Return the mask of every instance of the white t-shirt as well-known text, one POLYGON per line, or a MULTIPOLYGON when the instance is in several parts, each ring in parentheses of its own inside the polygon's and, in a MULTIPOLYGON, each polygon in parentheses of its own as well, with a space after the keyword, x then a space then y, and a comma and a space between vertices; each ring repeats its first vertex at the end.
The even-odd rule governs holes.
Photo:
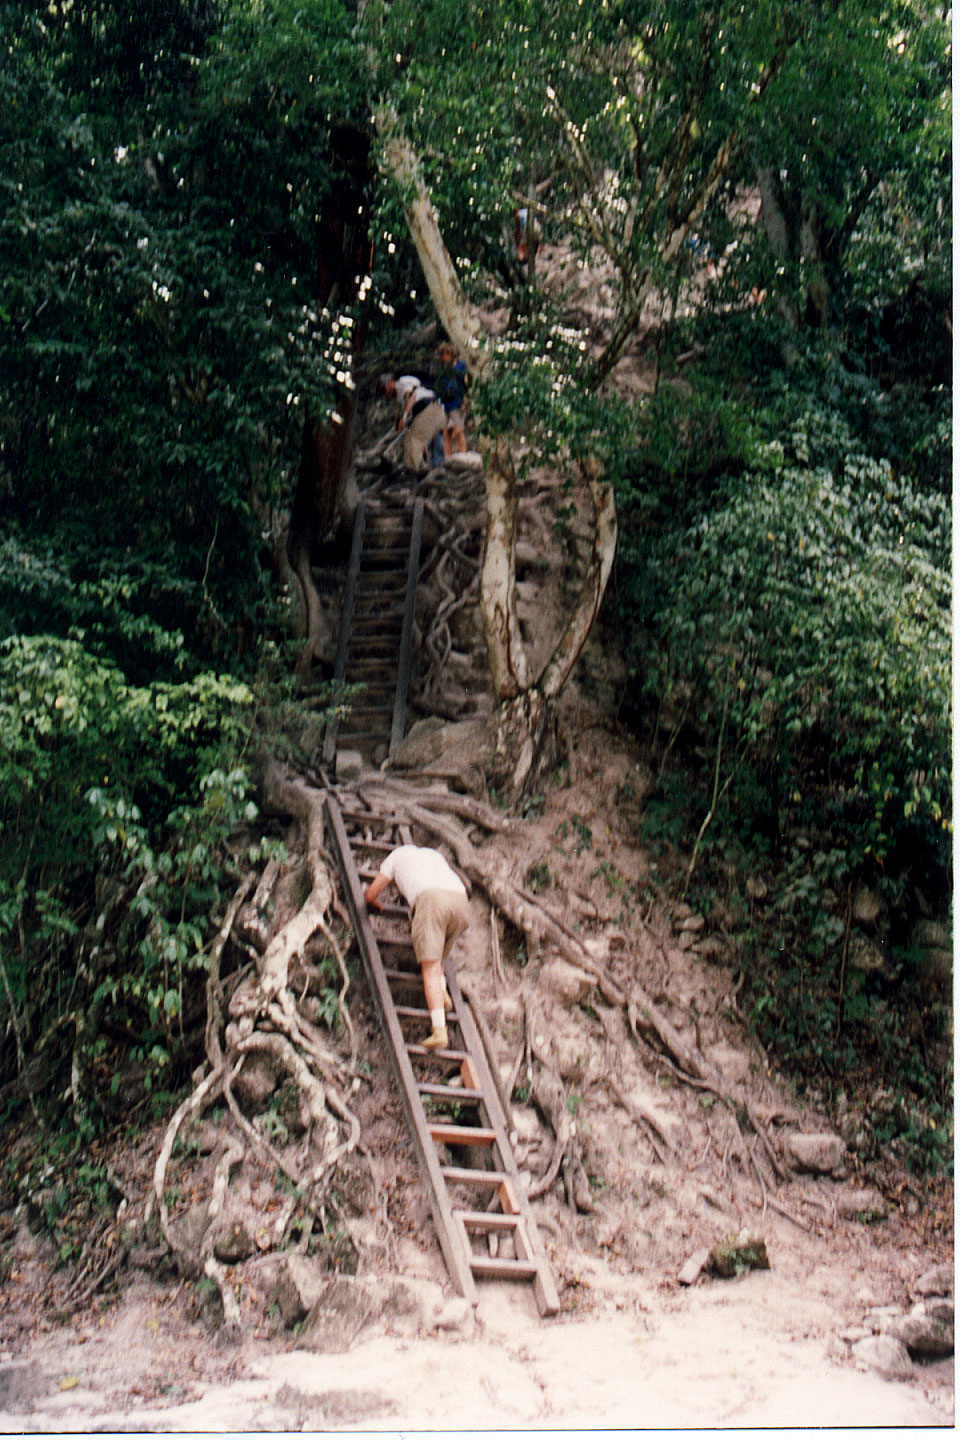
POLYGON ((402 410, 409 392, 416 390, 421 384, 420 380, 416 377, 411 375, 402 375, 395 381, 396 391, 396 401, 398 406, 402 410))
POLYGON ((467 896, 466 887, 441 854, 432 848, 402 845, 391 852, 380 865, 380 873, 390 880, 394 881, 407 903, 412 908, 420 894, 426 890, 453 891, 467 896))

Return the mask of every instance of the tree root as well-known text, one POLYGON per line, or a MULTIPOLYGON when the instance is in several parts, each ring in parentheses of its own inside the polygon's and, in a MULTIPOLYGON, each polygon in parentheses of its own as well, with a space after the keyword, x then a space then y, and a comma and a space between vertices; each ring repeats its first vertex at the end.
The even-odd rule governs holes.
POLYGON ((666 1165, 669 1159, 676 1159, 676 1150, 667 1134, 660 1125, 655 1116, 645 1107, 627 1098, 622 1089, 613 1076, 608 1074, 606 1078, 606 1083, 622 1107, 630 1117, 643 1131, 661 1163, 666 1165))
POLYGON ((205 1042, 208 1069, 169 1121, 156 1163, 144 1222, 156 1211, 164 1239, 183 1274, 204 1274, 218 1286, 227 1332, 240 1333, 240 1311, 225 1269, 213 1252, 230 1172, 243 1161, 248 1149, 261 1154, 292 1186, 293 1194, 275 1225, 274 1243, 280 1244, 298 1205, 306 1209, 308 1237, 315 1216, 323 1225, 326 1212, 324 1183, 344 1155, 359 1147, 362 1129, 344 1094, 353 1076, 357 1044, 346 1000, 350 982, 342 947, 327 917, 335 913, 333 884, 323 848, 322 795, 268 764, 263 778, 264 808, 299 819, 305 835, 304 869, 310 888, 298 911, 270 938, 259 916, 281 871, 275 861, 267 865, 250 904, 246 904, 256 876, 247 875, 232 898, 210 951, 205 1042), (171 1218, 167 1197, 167 1174, 177 1137, 186 1122, 199 1116, 222 1095, 234 1124, 215 1171, 202 1239, 187 1241, 171 1218), (303 1152, 294 1162, 243 1114, 233 1089, 249 1056, 266 1055, 274 1073, 288 1077, 296 1087, 308 1128, 303 1152), (338 1007, 352 1052, 346 1063, 326 1041, 320 1030, 299 1010, 311 986, 319 982, 319 971, 306 957, 306 946, 318 934, 339 968, 338 1007), (253 950, 256 965, 234 988, 228 1004, 220 976, 221 958, 236 926, 241 933, 237 948, 253 950), (294 964, 305 979, 298 996, 290 987, 294 964))

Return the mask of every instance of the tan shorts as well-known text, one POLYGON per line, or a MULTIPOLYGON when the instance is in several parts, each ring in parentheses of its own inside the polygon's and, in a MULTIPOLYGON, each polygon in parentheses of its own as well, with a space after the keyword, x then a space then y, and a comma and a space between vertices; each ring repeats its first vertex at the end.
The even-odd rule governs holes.
POLYGON ((440 402, 434 401, 417 414, 410 422, 403 433, 403 456, 404 464, 409 470, 419 471, 424 465, 427 450, 435 434, 445 428, 446 414, 440 402))
POLYGON ((419 963, 445 959, 457 938, 469 925, 469 904, 466 896, 459 892, 446 890, 424 890, 417 898, 414 909, 411 930, 415 954, 419 963))

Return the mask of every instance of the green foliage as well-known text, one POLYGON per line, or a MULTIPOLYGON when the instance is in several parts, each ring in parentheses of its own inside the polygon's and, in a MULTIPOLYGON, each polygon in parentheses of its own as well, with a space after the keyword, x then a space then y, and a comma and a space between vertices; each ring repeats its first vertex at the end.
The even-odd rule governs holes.
POLYGON ((527 872, 526 879, 527 886, 533 893, 537 894, 550 888, 553 882, 549 867, 545 861, 540 861, 531 866, 527 872))
POLYGON ((360 114, 359 54, 351 39, 352 14, 336 0, 300 7, 278 0, 265 5, 161 3, 53 7, 45 21, 19 12, 0 61, 0 196, 0 489, 9 511, 37 531, 76 533, 166 560, 173 552, 180 575, 208 597, 209 644, 222 650, 232 643, 234 617, 250 619, 261 602, 260 531, 297 462, 305 409, 320 413, 333 404, 352 317, 321 312, 311 297, 318 260, 320 214, 344 179, 330 142, 331 123, 349 123, 360 114))
POLYGON ((798 777, 813 754, 830 783, 821 793, 828 823, 838 822, 860 838, 853 864, 871 856, 880 865, 921 831, 934 854, 945 860, 948 847, 951 662, 949 551, 951 518, 945 501, 857 449, 844 422, 822 407, 801 416, 788 438, 758 450, 752 472, 728 487, 722 501, 653 561, 652 583, 662 600, 653 620, 661 637, 661 686, 693 686, 717 732, 724 716, 731 765, 737 758, 766 779, 771 799, 793 811, 803 803, 798 777))
POLYGON ((239 762, 246 738, 252 692, 230 677, 199 673, 190 680, 131 686, 116 665, 92 655, 75 639, 20 635, 0 645, 0 834, 0 946, 19 1026, 28 1043, 37 1042, 74 1015, 86 1060, 100 1071, 100 1103, 108 1109, 125 1053, 154 1073, 167 1065, 177 1046, 188 975, 205 967, 212 911, 239 855, 238 839, 256 816, 249 775, 239 762), (111 1029, 130 1035, 129 1047, 108 1046, 101 1021, 107 1014, 111 1029))

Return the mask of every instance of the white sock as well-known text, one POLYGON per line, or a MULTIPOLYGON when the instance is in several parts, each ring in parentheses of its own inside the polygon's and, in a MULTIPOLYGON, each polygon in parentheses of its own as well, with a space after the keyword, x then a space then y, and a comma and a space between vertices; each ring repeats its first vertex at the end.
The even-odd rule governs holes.
POLYGON ((445 1012, 442 1006, 440 1008, 431 1010, 430 1014, 431 1024, 434 1031, 440 1030, 445 1027, 445 1012))

